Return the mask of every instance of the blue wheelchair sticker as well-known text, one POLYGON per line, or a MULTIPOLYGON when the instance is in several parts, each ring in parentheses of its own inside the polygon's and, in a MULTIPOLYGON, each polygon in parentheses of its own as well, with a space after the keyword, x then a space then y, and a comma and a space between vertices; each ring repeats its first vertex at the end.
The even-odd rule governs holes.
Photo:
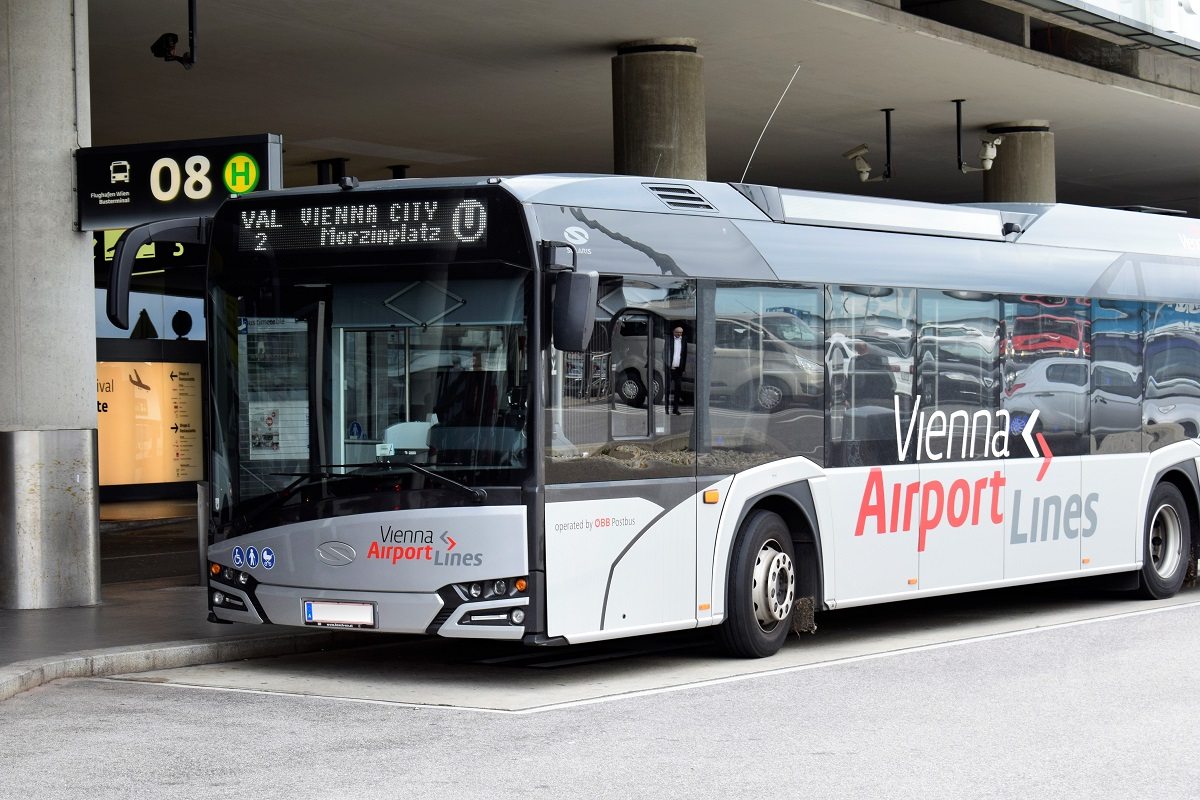
POLYGON ((243 550, 239 545, 233 549, 232 556, 234 566, 240 568, 245 564, 245 556, 243 550))

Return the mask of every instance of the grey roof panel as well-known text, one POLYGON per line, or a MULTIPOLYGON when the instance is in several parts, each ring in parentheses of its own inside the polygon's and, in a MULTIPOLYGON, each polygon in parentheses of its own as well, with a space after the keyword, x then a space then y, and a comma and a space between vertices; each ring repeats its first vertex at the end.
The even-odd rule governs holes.
POLYGON ((504 178, 501 184, 522 202, 545 205, 658 213, 691 214, 738 219, 767 219, 767 215, 729 184, 690 180, 596 175, 534 175, 504 178), (699 196, 709 208, 702 207, 700 203, 680 202, 688 194, 699 196))
POLYGON ((1041 212, 1017 239, 1018 243, 1192 258, 1200 257, 1200 221, 1172 216, 1063 204, 1039 207, 1041 212))

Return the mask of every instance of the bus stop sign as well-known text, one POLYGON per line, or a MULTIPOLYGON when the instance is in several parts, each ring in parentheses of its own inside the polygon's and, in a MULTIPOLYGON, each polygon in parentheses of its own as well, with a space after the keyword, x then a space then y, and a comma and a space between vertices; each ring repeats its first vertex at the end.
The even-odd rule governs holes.
POLYGON ((78 229, 83 230, 103 230, 125 228, 138 224, 176 217, 211 215, 230 194, 243 194, 259 189, 279 189, 282 184, 282 136, 275 134, 259 134, 247 136, 87 148, 80 149, 76 154, 78 196, 78 229))

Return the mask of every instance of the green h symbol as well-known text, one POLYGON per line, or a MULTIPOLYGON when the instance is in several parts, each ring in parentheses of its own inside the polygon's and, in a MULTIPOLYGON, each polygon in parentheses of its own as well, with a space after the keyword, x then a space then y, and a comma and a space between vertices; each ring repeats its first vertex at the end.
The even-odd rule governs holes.
POLYGON ((257 163, 251 156, 245 153, 238 153, 231 157, 226 164, 224 177, 227 188, 232 192, 251 191, 257 183, 257 163))
POLYGON ((251 163, 247 160, 239 162, 235 161, 231 166, 230 175, 232 181, 237 182, 239 179, 247 183, 251 182, 251 174, 252 168, 251 163))

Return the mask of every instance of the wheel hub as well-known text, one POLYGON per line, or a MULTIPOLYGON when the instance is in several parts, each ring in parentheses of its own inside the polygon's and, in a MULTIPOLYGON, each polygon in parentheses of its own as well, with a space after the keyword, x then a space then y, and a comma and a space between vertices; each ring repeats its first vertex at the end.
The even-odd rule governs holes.
POLYGON ((783 392, 776 386, 772 384, 762 384, 758 391, 758 401, 761 408, 765 410, 772 410, 778 407, 783 401, 783 392))
POLYGON ((762 630, 771 630, 780 622, 787 619, 791 612, 795 595, 795 571, 792 559, 781 551, 777 542, 771 540, 763 544, 756 559, 753 577, 752 598, 756 617, 762 630))
POLYGON ((1178 516, 1174 508, 1168 504, 1164 504, 1156 510, 1151 524, 1149 553, 1152 565, 1156 573, 1164 579, 1172 576, 1178 567, 1182 554, 1182 527, 1178 516))

